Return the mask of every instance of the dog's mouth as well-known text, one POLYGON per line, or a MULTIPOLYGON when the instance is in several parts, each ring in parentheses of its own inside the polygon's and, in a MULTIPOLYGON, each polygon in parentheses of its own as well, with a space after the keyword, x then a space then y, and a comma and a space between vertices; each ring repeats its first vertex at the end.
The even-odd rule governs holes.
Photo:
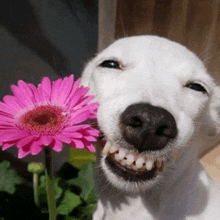
POLYGON ((116 147, 115 145, 111 145, 109 141, 105 144, 103 151, 103 154, 106 155, 105 161, 110 170, 117 175, 122 178, 126 181, 136 181, 134 182, 150 180, 157 176, 158 173, 163 171, 165 167, 165 161, 162 159, 152 159, 146 156, 135 151, 130 151, 120 147, 116 147))

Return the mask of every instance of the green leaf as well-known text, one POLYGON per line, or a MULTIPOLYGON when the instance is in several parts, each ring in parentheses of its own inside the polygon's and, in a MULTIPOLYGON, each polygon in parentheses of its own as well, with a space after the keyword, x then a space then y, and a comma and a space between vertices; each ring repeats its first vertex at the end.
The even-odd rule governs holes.
POLYGON ((87 220, 91 220, 92 218, 93 213, 96 207, 96 204, 89 204, 91 205, 87 205, 83 210, 83 219, 87 220))
POLYGON ((83 166, 82 167, 80 170, 76 179, 72 179, 67 182, 71 185, 75 185, 80 187, 82 191, 80 195, 85 201, 87 200, 89 195, 93 189, 94 187, 94 173, 95 165, 94 163, 90 163, 83 166))
POLYGON ((86 201, 87 204, 96 204, 98 201, 98 196, 94 187, 93 188, 88 196, 87 200, 86 201))
POLYGON ((83 205, 77 208, 77 215, 76 217, 80 219, 87 220, 91 220, 92 218, 93 213, 96 207, 96 204, 91 204, 87 205, 83 205))
POLYGON ((80 168, 85 164, 86 164, 96 161, 96 156, 93 154, 84 149, 77 149, 70 147, 69 149, 69 153, 68 162, 74 166, 78 168, 80 168))
POLYGON ((68 215, 73 209, 74 208, 81 204, 81 200, 79 196, 78 196, 73 193, 68 189, 69 190, 66 190, 65 194, 63 199, 58 207, 58 212, 59 214, 68 215))
POLYGON ((0 191, 4 191, 8 193, 12 194, 14 193, 16 188, 15 187, 16 184, 20 184, 23 183, 23 179, 17 175, 16 171, 15 171, 10 168, 10 162, 8 161, 4 161, 0 163, 0 191))

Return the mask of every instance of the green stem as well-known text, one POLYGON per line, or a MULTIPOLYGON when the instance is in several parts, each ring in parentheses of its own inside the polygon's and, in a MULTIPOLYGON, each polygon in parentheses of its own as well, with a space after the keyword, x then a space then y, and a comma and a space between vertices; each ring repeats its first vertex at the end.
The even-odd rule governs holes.
POLYGON ((39 201, 39 195, 38 197, 39 193, 39 186, 38 188, 39 182, 39 174, 35 173, 33 173, 33 184, 34 194, 34 198, 35 204, 39 207, 40 206, 39 201))
POLYGON ((55 188, 53 182, 53 177, 52 160, 52 151, 50 147, 45 147, 45 162, 46 170, 45 168, 46 173, 47 191, 48 204, 49 214, 49 220, 56 220, 57 211, 56 207, 55 194, 55 188))

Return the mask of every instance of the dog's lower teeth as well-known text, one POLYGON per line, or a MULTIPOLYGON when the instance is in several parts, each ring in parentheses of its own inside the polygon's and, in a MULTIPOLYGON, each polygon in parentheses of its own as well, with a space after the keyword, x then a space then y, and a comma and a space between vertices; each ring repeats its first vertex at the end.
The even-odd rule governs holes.
POLYGON ((120 162, 122 166, 126 166, 126 160, 121 160, 120 162))
POLYGON ((126 163, 127 165, 131 165, 134 161, 134 156, 130 154, 126 156, 126 163))
POLYGON ((136 165, 133 165, 132 169, 136 171, 139 169, 136 165))
POLYGON ((116 161, 120 161, 121 159, 119 157, 119 153, 118 153, 114 155, 116 161))
POLYGON ((142 168, 143 165, 145 161, 143 158, 138 158, 136 162, 136 166, 138 169, 142 168))
POLYGON ((126 152, 122 149, 121 148, 118 154, 118 159, 121 160, 126 156, 126 152))
POLYGON ((126 150, 119 148, 114 145, 112 146, 109 141, 107 141, 105 147, 104 145, 103 154, 107 155, 108 154, 112 154, 113 158, 123 166, 124 166, 128 169, 130 169, 136 171, 151 171, 155 165, 158 169, 158 172, 162 172, 164 169, 165 165, 163 161, 161 160, 153 160, 141 157, 137 158, 138 156, 139 155, 128 154, 128 152, 126 150))
POLYGON ((154 161, 151 160, 147 160, 146 162, 146 166, 145 164, 147 170, 150 171, 153 167, 154 161))

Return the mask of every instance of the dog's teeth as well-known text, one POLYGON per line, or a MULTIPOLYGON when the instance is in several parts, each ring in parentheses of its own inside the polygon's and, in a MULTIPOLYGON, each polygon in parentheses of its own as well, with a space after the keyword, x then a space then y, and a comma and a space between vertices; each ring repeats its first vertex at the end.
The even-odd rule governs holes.
POLYGON ((145 161, 143 157, 142 159, 141 157, 137 159, 136 162, 136 166, 138 169, 142 168, 143 165, 145 161))
POLYGON ((137 171, 139 169, 136 165, 135 163, 135 165, 131 164, 133 165, 132 168, 133 170, 137 171))
POLYGON ((125 166, 126 164, 126 160, 121 160, 120 162, 122 166, 125 166))
POLYGON ((119 153, 118 153, 114 155, 116 161, 120 161, 121 159, 119 157, 119 153))
POLYGON ((112 146, 109 141, 107 141, 103 149, 103 154, 107 155, 108 154, 115 154, 113 155, 115 159, 115 160, 121 164, 121 165, 133 170, 136 171, 140 170, 143 171, 146 169, 148 171, 152 170, 155 165, 158 169, 158 172, 162 172, 164 170, 165 164, 163 161, 164 160, 160 160, 144 159, 144 158, 140 156, 138 159, 138 155, 134 154, 136 155, 131 154, 131 153, 127 155, 128 152, 124 149, 120 148, 118 148, 114 145, 112 146))
POLYGON ((156 160, 156 165, 159 169, 161 167, 162 163, 162 161, 156 160))
POLYGON ((149 172, 153 167, 154 161, 153 160, 149 160, 149 158, 146 162, 146 168, 149 172))
POLYGON ((108 153, 110 148, 111 148, 111 145, 109 141, 107 141, 105 145, 103 150, 103 154, 107 154, 108 153))
POLYGON ((165 167, 165 164, 162 160, 161 165, 159 168, 159 171, 162 172, 163 171, 165 167))
POLYGON ((112 145, 109 151, 111 153, 113 153, 117 151, 119 149, 117 147, 113 145, 113 147, 112 145))
POLYGON ((126 151, 122 149, 120 149, 118 154, 116 155, 118 155, 118 159, 121 160, 125 157, 126 153, 126 151))
POLYGON ((125 157, 127 158, 126 163, 127 165, 131 165, 134 161, 134 156, 130 154, 125 157))

